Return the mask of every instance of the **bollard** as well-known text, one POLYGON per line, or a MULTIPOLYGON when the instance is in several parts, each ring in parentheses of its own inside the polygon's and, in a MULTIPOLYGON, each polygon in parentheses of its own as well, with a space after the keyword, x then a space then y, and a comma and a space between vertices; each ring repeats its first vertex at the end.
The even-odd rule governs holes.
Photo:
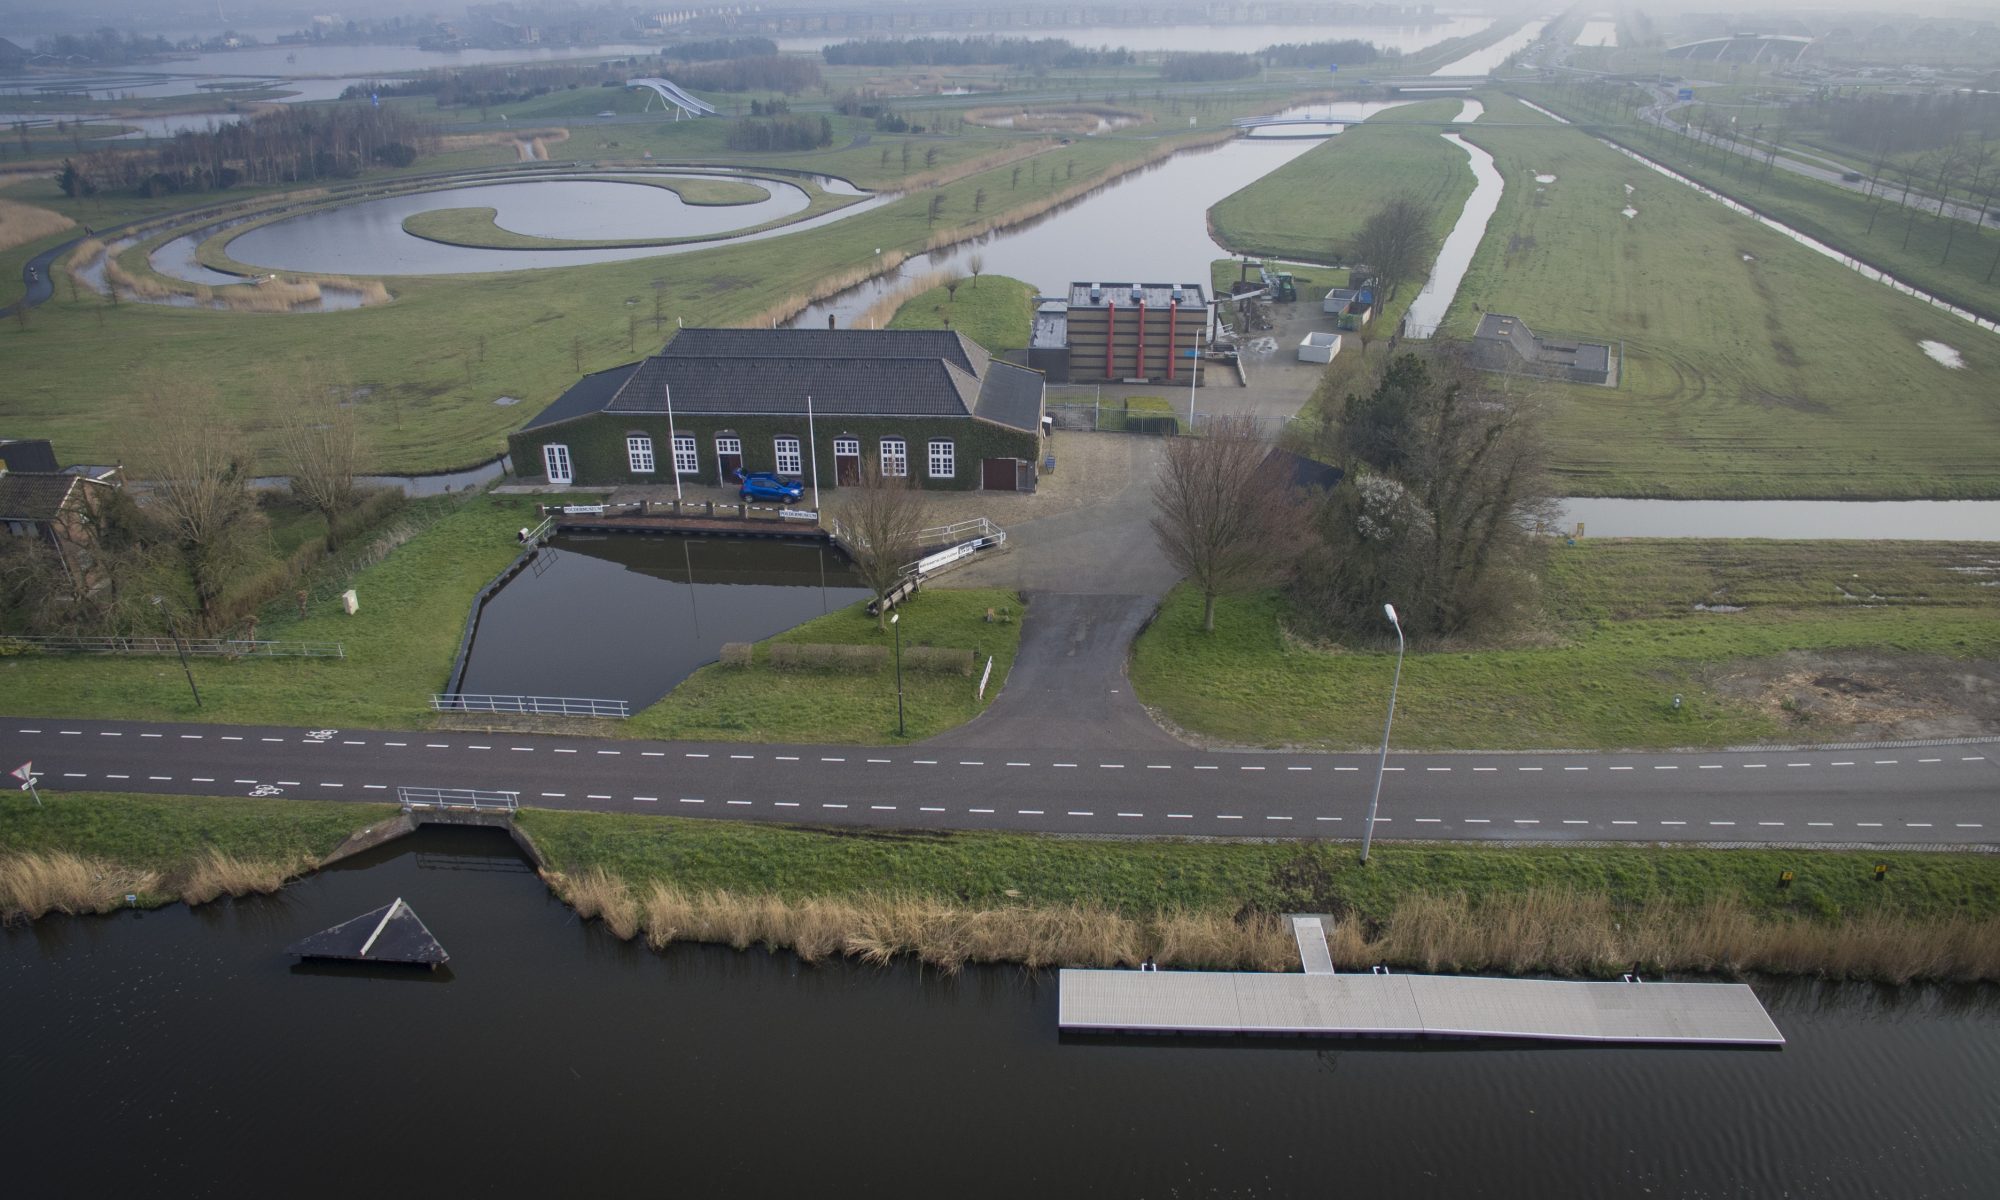
POLYGON ((1887 863, 1879 863, 1874 866, 1873 872, 1874 880, 1879 883, 1885 881, 1887 872, 1889 868, 1887 863))

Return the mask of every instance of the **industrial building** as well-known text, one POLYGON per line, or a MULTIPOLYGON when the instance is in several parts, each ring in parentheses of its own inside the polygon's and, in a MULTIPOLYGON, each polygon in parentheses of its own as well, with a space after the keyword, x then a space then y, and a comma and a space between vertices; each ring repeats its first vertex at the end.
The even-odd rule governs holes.
POLYGON ((1207 344, 1208 304, 1204 288, 1198 284, 1072 282, 1066 302, 1050 301, 1038 311, 1028 362, 1057 382, 1189 382, 1189 372, 1199 372, 1200 359, 1189 355, 1207 344))
POLYGON ((1537 335, 1518 317, 1488 312, 1481 319, 1473 338, 1471 356, 1475 365, 1488 370, 1536 375, 1579 383, 1606 385, 1614 382, 1616 369, 1611 346, 1605 343, 1560 339, 1537 335))

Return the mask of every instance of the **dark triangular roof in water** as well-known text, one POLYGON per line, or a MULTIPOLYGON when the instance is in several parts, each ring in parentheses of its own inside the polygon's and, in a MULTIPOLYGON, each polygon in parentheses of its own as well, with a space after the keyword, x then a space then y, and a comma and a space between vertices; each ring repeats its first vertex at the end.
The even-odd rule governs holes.
POLYGON ((295 942, 286 952, 302 958, 436 966, 449 960, 445 951, 414 911, 400 898, 391 904, 361 915, 295 942))

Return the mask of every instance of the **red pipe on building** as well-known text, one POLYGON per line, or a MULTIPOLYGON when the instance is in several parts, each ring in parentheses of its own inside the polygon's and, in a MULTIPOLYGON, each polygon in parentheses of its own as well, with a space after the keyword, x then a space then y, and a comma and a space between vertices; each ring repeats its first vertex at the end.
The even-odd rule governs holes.
POLYGON ((1166 377, 1169 382, 1174 381, 1177 338, 1177 316, 1178 300, 1169 300, 1168 351, 1166 377))
POLYGON ((1115 300, 1107 300, 1107 341, 1105 359, 1105 376, 1107 380, 1115 379, 1113 360, 1113 349, 1115 342, 1115 317, 1116 309, 1115 300))
POLYGON ((1145 342, 1145 322, 1146 307, 1142 297, 1138 302, 1137 309, 1137 348, 1135 356, 1135 377, 1143 378, 1145 374, 1144 362, 1145 342))

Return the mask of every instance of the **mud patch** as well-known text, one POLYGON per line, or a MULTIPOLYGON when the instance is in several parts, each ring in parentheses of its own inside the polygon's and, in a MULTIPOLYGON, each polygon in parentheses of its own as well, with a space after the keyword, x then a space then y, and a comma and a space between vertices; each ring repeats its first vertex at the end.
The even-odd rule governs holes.
POLYGON ((1748 703, 1768 715, 1789 736, 1805 741, 1864 741, 2000 735, 2000 662, 1949 659, 1935 656, 1853 652, 1822 654, 1796 652, 1772 658, 1723 664, 1708 671, 1700 681, 1720 697, 1748 703))

